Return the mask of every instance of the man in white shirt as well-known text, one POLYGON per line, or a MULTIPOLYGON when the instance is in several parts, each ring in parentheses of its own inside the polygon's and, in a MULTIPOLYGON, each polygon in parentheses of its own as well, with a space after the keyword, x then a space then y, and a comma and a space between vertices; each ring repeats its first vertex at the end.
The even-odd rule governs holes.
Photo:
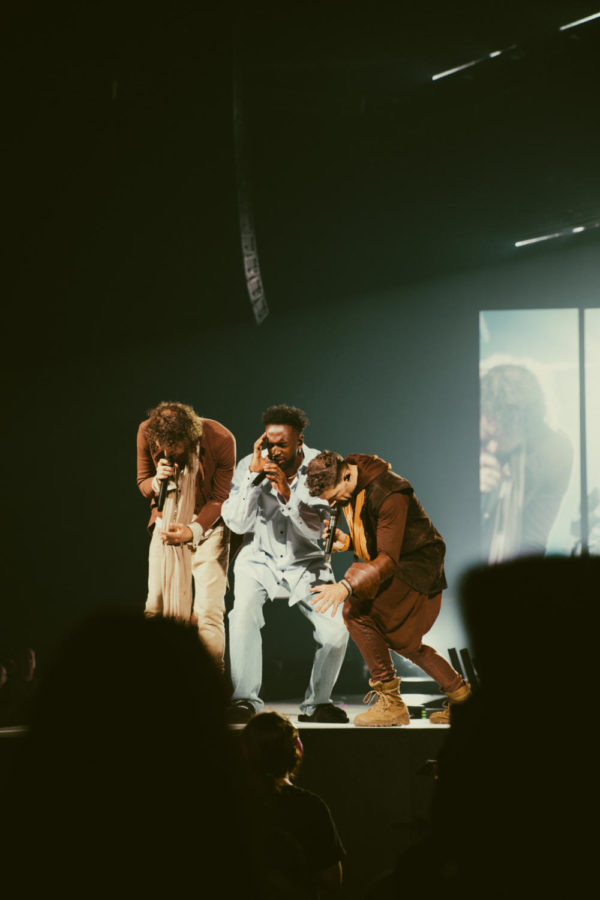
POLYGON ((309 495, 306 485, 306 466, 319 452, 305 446, 303 433, 308 421, 303 411, 292 406, 279 405, 268 408, 262 416, 264 431, 254 444, 253 453, 241 460, 236 468, 229 495, 221 509, 223 520, 232 531, 245 537, 234 564, 234 606, 229 616, 229 639, 233 700, 230 721, 244 723, 262 708, 263 702, 259 696, 262 679, 262 643, 260 631, 264 624, 262 609, 266 599, 285 598, 310 620, 317 645, 309 684, 301 708, 301 721, 347 722, 346 712, 331 703, 331 695, 345 655, 348 633, 341 614, 324 616, 315 611, 311 603, 311 587, 336 580, 319 542, 324 524, 329 518, 328 504, 309 495))

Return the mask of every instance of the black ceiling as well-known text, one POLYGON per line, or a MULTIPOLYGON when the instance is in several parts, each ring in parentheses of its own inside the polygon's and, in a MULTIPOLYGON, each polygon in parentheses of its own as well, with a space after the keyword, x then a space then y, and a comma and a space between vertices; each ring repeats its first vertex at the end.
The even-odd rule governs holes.
MULTIPOLYGON (((246 157, 251 175, 261 258, 272 314, 298 299, 387 287, 514 258, 515 240, 600 219, 599 126, 600 20, 561 32, 558 26, 598 11, 592 2, 431 2, 419 4, 333 1, 224 4, 209 15, 198 3, 63 2, 22 4, 4 13, 5 220, 9 231, 5 285, 11 292, 15 329, 29 326, 34 305, 40 347, 86 336, 131 339, 168 314, 192 322, 247 320, 251 313, 243 290, 238 245, 231 112, 233 59, 241 77, 246 126, 246 157), (480 57, 484 62, 433 83, 431 75, 480 57)), ((598 230, 553 243, 597 239, 598 230)))
POLYGON ((279 268, 286 278, 295 269, 293 248, 301 248, 310 234, 312 265, 329 271, 331 256, 338 260, 337 282, 346 289, 366 290, 375 283, 396 284, 515 257, 514 241, 600 219, 600 132, 598 111, 600 91, 600 20, 560 33, 559 26, 594 11, 590 3, 426 3, 407 11, 406 4, 374 3, 333 3, 312 7, 312 15, 278 17, 272 5, 268 15, 249 17, 242 43, 249 127, 256 184, 255 201, 264 233, 270 237, 262 256, 288 262, 279 268), (433 74, 483 57, 481 64, 434 82, 433 74))

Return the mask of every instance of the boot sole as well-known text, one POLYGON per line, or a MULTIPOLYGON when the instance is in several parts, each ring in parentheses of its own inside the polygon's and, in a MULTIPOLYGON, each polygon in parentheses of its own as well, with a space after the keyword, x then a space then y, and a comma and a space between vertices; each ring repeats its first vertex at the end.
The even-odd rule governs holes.
POLYGON ((355 727, 407 727, 410 723, 410 718, 407 722, 403 722, 381 723, 380 722, 374 723, 360 723, 354 722, 355 727))

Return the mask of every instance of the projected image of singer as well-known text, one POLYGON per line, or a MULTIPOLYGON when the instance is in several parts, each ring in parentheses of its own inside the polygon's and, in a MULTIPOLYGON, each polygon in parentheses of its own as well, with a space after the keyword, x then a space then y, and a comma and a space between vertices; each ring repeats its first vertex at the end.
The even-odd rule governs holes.
POLYGON ((570 480, 573 458, 573 449, 569 437, 559 429, 551 428, 546 421, 546 402, 540 381, 526 366, 514 364, 501 364, 491 368, 481 377, 480 456, 481 527, 483 553, 489 562, 495 563, 520 555, 543 554, 570 480))
POLYGON ((142 494, 151 500, 151 514, 148 527, 152 534, 149 555, 148 594, 144 611, 147 616, 163 615, 197 623, 199 635, 220 669, 224 668, 225 633, 224 624, 224 600, 229 553, 229 533, 221 518, 221 506, 227 496, 235 464, 235 440, 233 434, 219 422, 198 416, 191 406, 175 402, 163 402, 149 412, 149 418, 140 424, 137 437, 137 483, 142 494))
POLYGON ((392 471, 389 463, 373 455, 353 454, 344 458, 333 451, 323 451, 308 464, 307 485, 311 495, 341 506, 350 534, 336 529, 334 551, 354 550, 355 560, 339 583, 313 588, 313 605, 321 615, 338 615, 340 606, 350 633, 370 671, 370 690, 365 699, 375 701, 367 711, 355 717, 354 724, 360 726, 394 726, 410 724, 409 712, 400 694, 400 683, 390 653, 390 648, 422 668, 448 696, 446 708, 429 716, 433 724, 449 724, 451 704, 464 703, 470 695, 470 687, 448 662, 421 640, 433 625, 441 608, 442 592, 446 585, 444 570, 445 544, 417 498, 410 482, 392 471))
POLYGON ((310 603, 312 586, 334 582, 334 576, 319 541, 329 514, 329 505, 309 495, 306 486, 306 466, 319 452, 304 445, 304 432, 308 422, 305 412, 293 406, 276 405, 266 410, 262 417, 264 430, 254 443, 253 452, 238 463, 228 498, 222 508, 223 520, 232 531, 243 536, 243 545, 234 563, 234 606, 229 616, 229 644, 233 689, 233 703, 230 713, 230 722, 244 723, 262 708, 263 702, 259 695, 262 682, 262 649, 263 605, 268 600, 284 600, 308 618, 313 629, 316 647, 310 680, 301 708, 301 719, 322 722, 348 722, 345 712, 331 703, 331 694, 341 668, 348 641, 348 633, 341 614, 332 618, 318 615, 310 603))

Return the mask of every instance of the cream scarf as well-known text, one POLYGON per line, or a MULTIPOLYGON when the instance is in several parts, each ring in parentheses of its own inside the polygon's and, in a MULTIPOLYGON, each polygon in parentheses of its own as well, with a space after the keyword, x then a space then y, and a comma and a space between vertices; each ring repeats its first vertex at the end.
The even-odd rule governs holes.
MULTIPOLYGON (((189 621, 192 613, 192 560, 189 545, 169 545, 160 541, 161 552, 157 555, 157 565, 160 565, 160 576, 162 588, 163 615, 189 621)), ((168 492, 162 515, 162 525, 159 519, 156 527, 161 526, 161 530, 168 530, 173 523, 191 523, 194 514, 196 478, 199 466, 199 455, 194 453, 190 463, 178 472, 176 479, 176 489, 168 492)))

